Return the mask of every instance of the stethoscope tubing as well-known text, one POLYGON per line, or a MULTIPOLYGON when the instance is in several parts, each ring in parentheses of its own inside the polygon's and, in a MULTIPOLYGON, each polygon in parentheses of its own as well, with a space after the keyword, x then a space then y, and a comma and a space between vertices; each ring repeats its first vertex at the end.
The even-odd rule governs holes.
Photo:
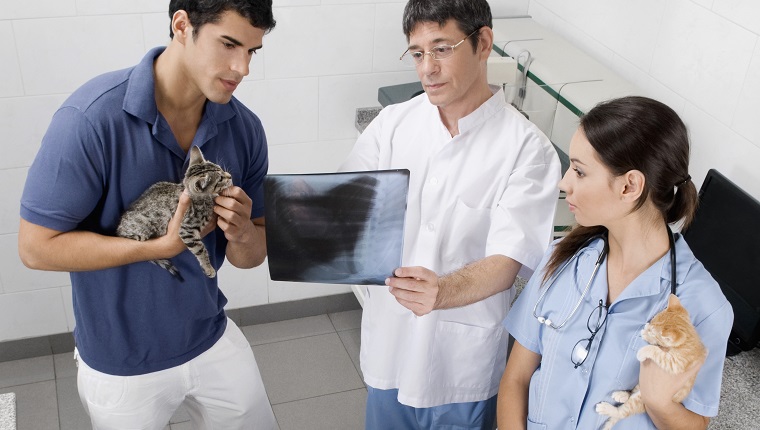
MULTIPOLYGON (((606 233, 602 233, 589 238, 560 268, 548 283, 547 287, 543 290, 536 302, 533 309, 533 315, 539 323, 556 330, 561 329, 575 314, 581 305, 591 286, 601 265, 609 252, 609 246, 606 233), (544 299, 549 290, 570 263, 578 257, 582 250, 586 248, 590 243, 600 237, 604 242, 604 247, 597 260, 592 274, 583 291, 580 298, 570 313, 561 324, 555 325, 550 319, 543 316, 537 316, 537 310, 539 305, 544 299)), ((671 294, 676 295, 676 264, 675 241, 674 235, 669 225, 666 225, 668 233, 671 268, 671 294)))

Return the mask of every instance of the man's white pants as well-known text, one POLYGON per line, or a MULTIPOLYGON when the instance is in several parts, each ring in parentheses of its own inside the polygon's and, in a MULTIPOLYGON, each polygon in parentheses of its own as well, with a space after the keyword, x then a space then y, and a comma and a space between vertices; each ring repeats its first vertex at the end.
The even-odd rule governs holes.
POLYGON ((83 360, 79 360, 77 381, 81 401, 90 418, 94 430, 162 430, 180 405, 184 404, 195 430, 236 430, 243 429, 270 430, 276 428, 275 419, 254 357, 248 341, 238 327, 229 318, 224 335, 207 351, 185 364, 161 371, 135 376, 117 376, 102 373, 90 368, 83 360))

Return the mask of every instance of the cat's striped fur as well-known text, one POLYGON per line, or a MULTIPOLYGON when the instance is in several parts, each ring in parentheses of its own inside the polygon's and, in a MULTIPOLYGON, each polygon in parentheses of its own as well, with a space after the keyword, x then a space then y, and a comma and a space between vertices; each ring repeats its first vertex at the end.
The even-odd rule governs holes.
MULTIPOLYGON (((184 217, 179 230, 179 236, 191 252, 196 256, 205 275, 212 278, 217 274, 209 259, 208 252, 201 239, 201 232, 213 215, 214 199, 223 190, 232 185, 230 174, 214 163, 205 160, 199 148, 192 146, 189 165, 182 183, 158 182, 146 190, 127 210, 122 216, 116 231, 118 236, 143 241, 165 235, 170 220, 176 209, 183 190, 187 189, 192 202, 184 217)), ((150 261, 167 270, 176 277, 183 280, 175 266, 167 259, 150 261)))

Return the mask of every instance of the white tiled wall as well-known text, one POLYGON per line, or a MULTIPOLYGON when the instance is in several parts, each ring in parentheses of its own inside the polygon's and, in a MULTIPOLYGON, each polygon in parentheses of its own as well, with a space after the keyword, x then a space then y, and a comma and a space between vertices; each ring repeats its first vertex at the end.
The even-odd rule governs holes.
MULTIPOLYGON (((31 3, 15 0, 0 0, 0 341, 67 332, 74 327, 70 281, 67 274, 27 270, 18 258, 17 243, 19 200, 27 172, 54 111, 74 89, 96 75, 136 64, 149 48, 168 43, 168 0, 39 0, 31 3)), ((287 173, 314 171, 335 171, 355 141, 354 115, 357 107, 377 106, 377 87, 416 80, 415 72, 402 69, 397 59, 407 45, 399 24, 405 0, 274 0, 276 27, 264 40, 264 48, 254 58, 250 74, 238 90, 237 97, 261 116, 270 142, 270 172, 287 173)), ((347 292, 349 287, 318 284, 277 283, 270 281, 266 265, 252 270, 239 270, 227 264, 219 271, 219 281, 234 308, 347 292)), ((501 5, 502 14, 521 8, 521 14, 527 13, 528 0, 501 5)))
MULTIPOLYGON (((492 0, 494 17, 531 14, 536 21, 560 34, 645 91, 673 107, 688 123, 693 141, 692 174, 699 185, 708 168, 716 167, 753 195, 760 198, 760 130, 756 124, 760 114, 760 3, 750 0, 492 0)), ((73 329, 69 280, 66 274, 30 271, 22 266, 17 255, 18 207, 19 188, 55 109, 72 90, 96 74, 135 64, 147 50, 168 40, 167 0, 39 0, 35 2, 0 0, 0 188, 0 341, 63 332, 73 329)), ((415 80, 414 72, 400 68, 396 59, 406 47, 399 20, 405 0, 274 0, 277 28, 263 40, 265 47, 254 59, 250 74, 237 96, 262 117, 270 142, 271 172, 333 171, 351 148, 356 134, 353 123, 355 108, 377 105, 377 87, 415 80)), ((279 283, 269 282, 266 267, 243 271, 227 265, 219 273, 220 283, 234 308, 349 291, 343 286, 279 283)))
POLYGON ((665 102, 680 114, 689 128, 692 145, 691 175, 699 187, 709 168, 716 168, 756 198, 760 199, 760 73, 760 2, 748 0, 530 0, 529 14, 540 24, 556 32, 643 90, 646 95, 665 102))

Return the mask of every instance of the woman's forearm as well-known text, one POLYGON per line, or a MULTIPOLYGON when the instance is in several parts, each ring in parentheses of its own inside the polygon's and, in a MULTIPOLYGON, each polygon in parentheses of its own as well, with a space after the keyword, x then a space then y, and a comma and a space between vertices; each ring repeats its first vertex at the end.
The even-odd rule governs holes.
POLYGON ((541 356, 523 347, 519 342, 515 341, 511 351, 505 371, 500 383, 500 387, 497 402, 497 425, 500 430, 521 430, 527 427, 529 393, 530 379, 540 363, 541 356))

